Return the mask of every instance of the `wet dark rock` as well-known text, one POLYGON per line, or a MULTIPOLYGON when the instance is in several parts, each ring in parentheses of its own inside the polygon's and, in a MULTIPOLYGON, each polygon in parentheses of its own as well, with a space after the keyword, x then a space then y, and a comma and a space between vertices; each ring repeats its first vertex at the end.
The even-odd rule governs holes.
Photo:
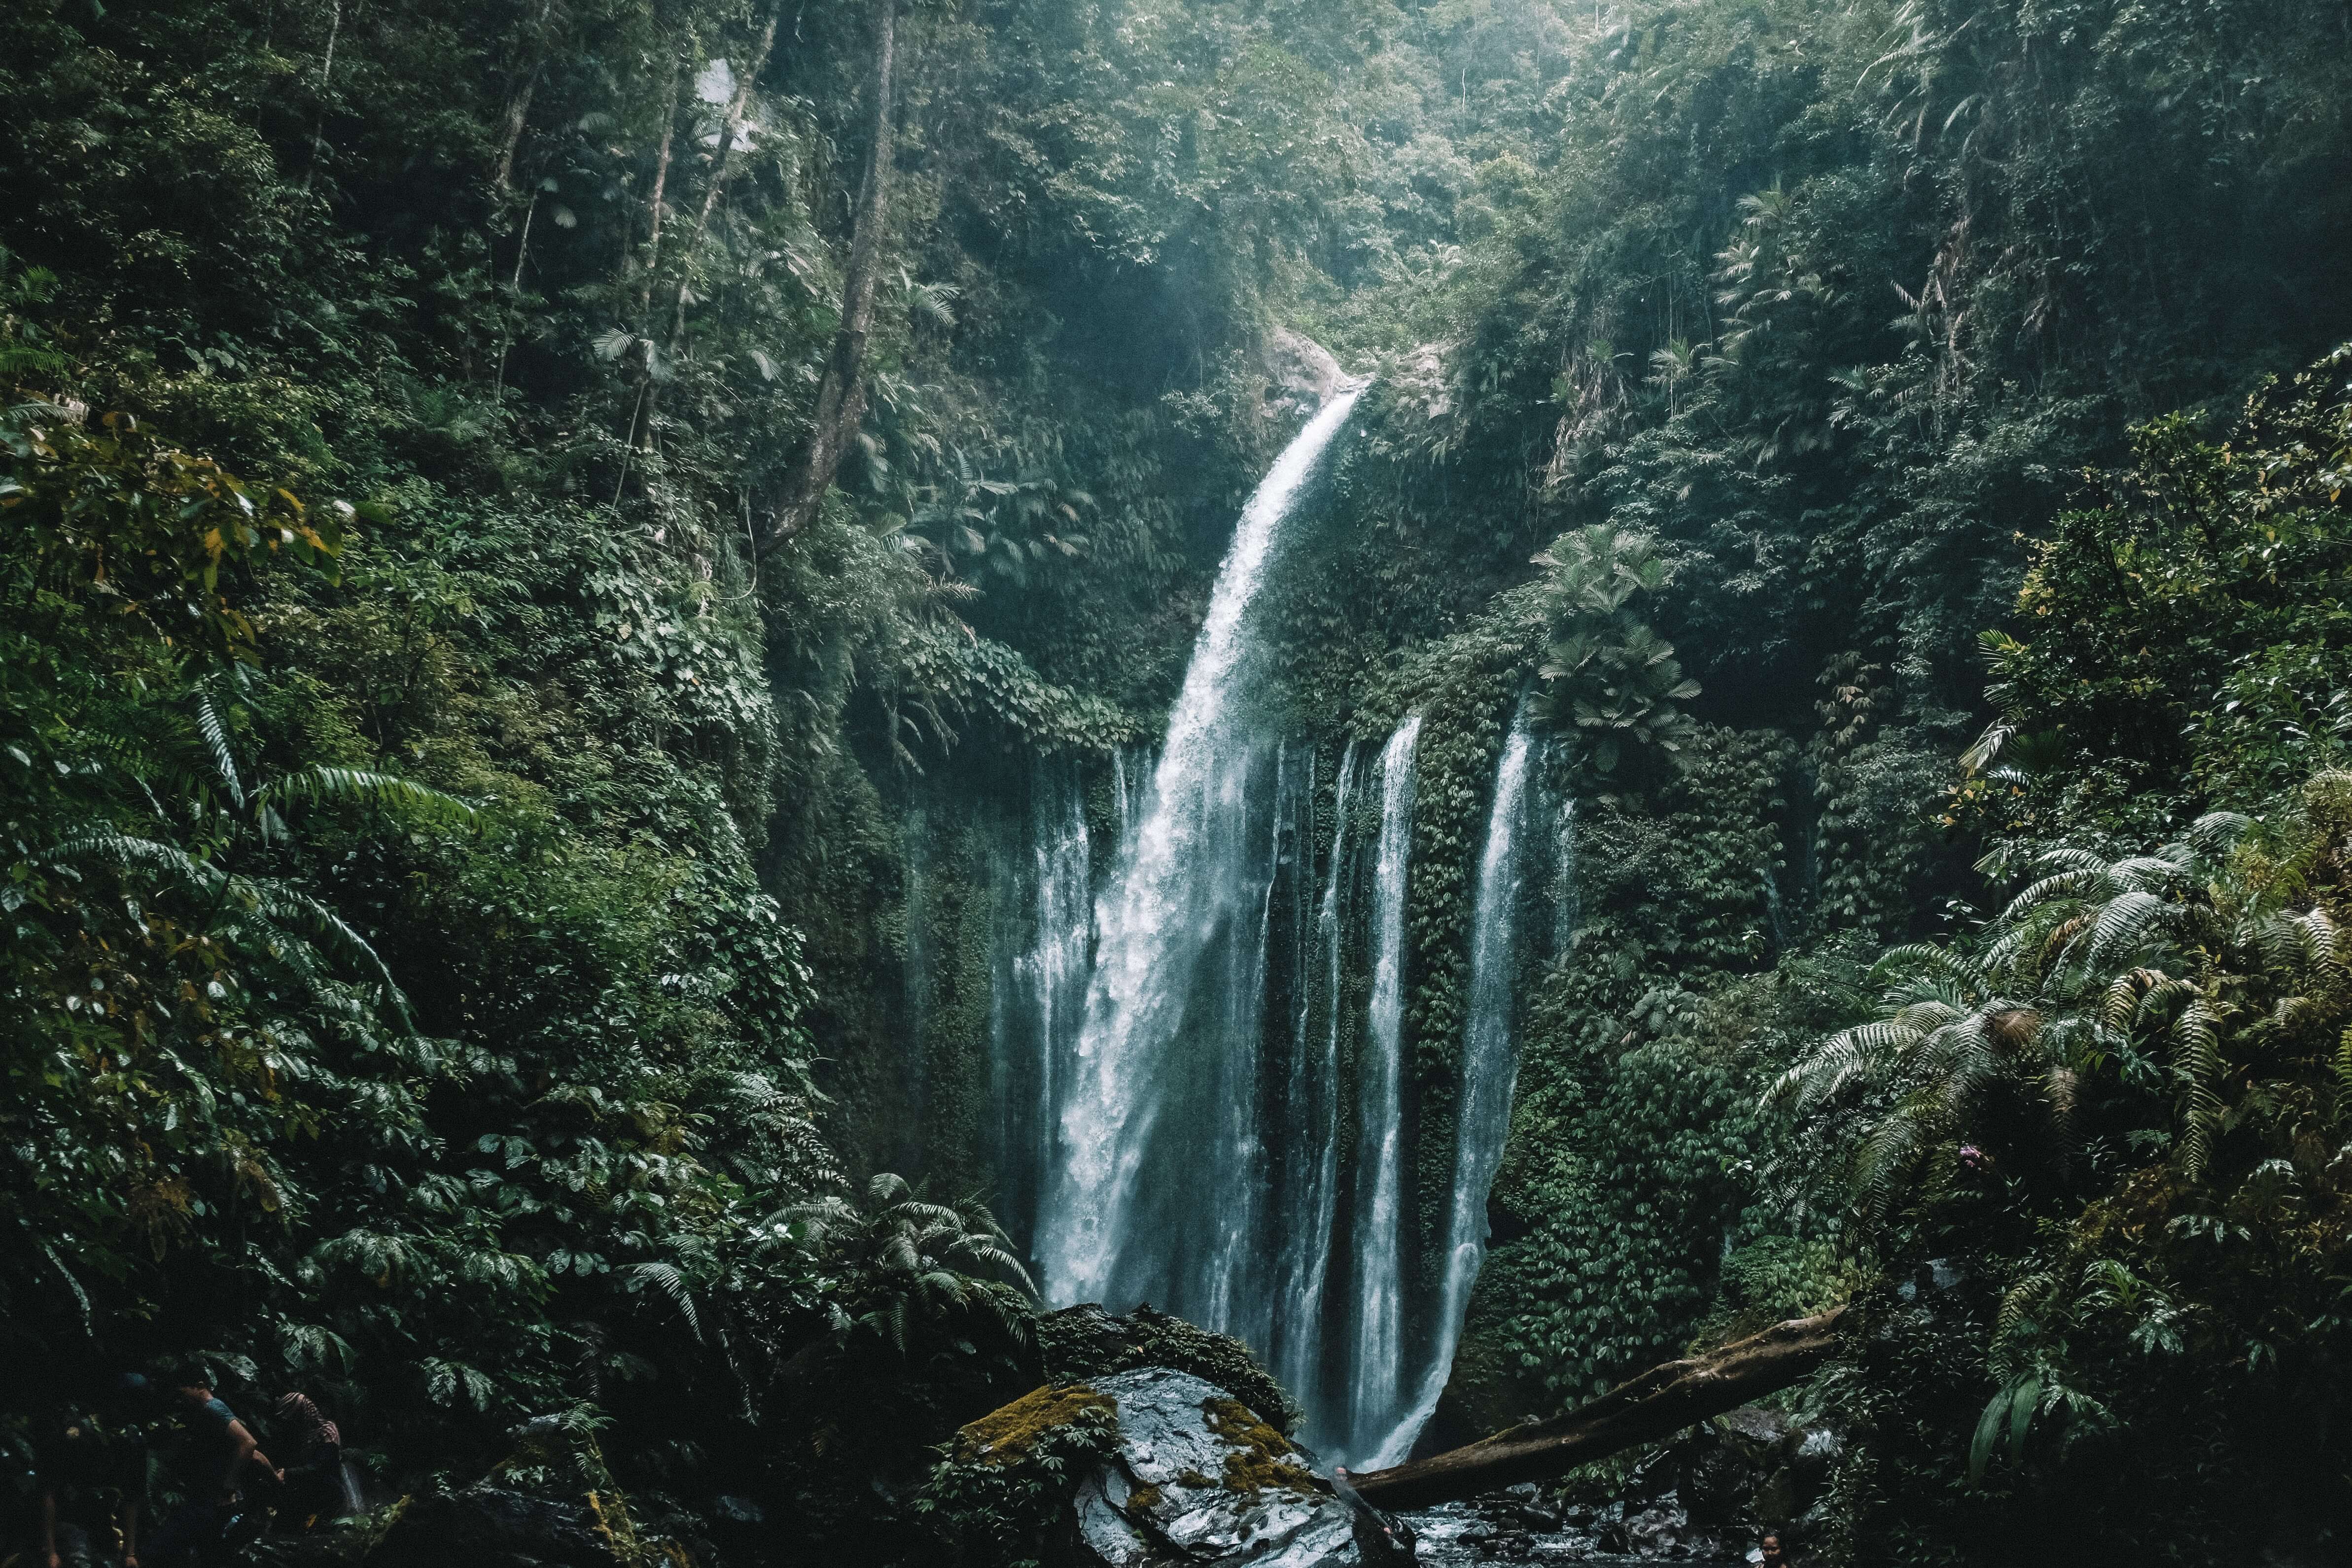
POLYGON ((1906 1303, 1919 1301, 1952 1291, 1966 1281, 1967 1275, 1965 1266, 1949 1259, 1936 1259, 1921 1262, 1911 1278, 1895 1288, 1897 1299, 1906 1303))
POLYGON ((1720 1437, 1706 1437, 1694 1443, 1685 1453, 1677 1490, 1691 1519, 1704 1525, 1730 1525, 1742 1519, 1761 1479, 1759 1464, 1739 1449, 1720 1437))
POLYGON ((1795 1477, 1788 1467, 1782 1466, 1772 1472, 1751 1498, 1750 1511, 1759 1522, 1768 1526, 1782 1526, 1794 1520, 1801 1511, 1795 1477))
POLYGON ((1689 1519, 1680 1507, 1662 1501, 1628 1517, 1622 1527, 1628 1552, 1647 1556, 1675 1556, 1689 1531, 1689 1519))
POLYGON ((1753 1458, 1759 1459, 1783 1439, 1790 1430, 1790 1420, 1782 1412, 1758 1406, 1740 1406, 1716 1418, 1715 1426, 1726 1439, 1740 1447, 1753 1458))
POLYGON ((461 1492, 427 1494, 411 1499, 366 1561, 367 1568, 618 1568, 619 1560, 594 1514, 584 1502, 560 1501, 478 1484, 461 1492))
POLYGON ((247 1568, 351 1568, 361 1562, 367 1538, 361 1529, 341 1525, 332 1525, 311 1530, 270 1535, 247 1548, 244 1559, 247 1568))
POLYGON ((750 1555, 762 1547, 770 1538, 766 1510, 754 1500, 736 1495, 721 1495, 711 1500, 705 1511, 702 1525, 712 1543, 723 1553, 750 1555))
POLYGON ((1654 1499, 1675 1489, 1682 1465, 1682 1457, 1675 1448, 1660 1449, 1646 1456, 1634 1466, 1618 1490, 1621 1496, 1630 1502, 1654 1499))

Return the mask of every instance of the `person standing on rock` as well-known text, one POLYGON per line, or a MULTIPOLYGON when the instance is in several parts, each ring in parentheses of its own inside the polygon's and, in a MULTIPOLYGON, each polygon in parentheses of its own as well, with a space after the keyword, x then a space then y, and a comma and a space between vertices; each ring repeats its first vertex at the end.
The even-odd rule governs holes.
POLYGON ((1784 1552, 1780 1538, 1777 1533, 1767 1533, 1761 1542, 1759 1561, 1763 1568, 1790 1568, 1790 1561, 1784 1552))

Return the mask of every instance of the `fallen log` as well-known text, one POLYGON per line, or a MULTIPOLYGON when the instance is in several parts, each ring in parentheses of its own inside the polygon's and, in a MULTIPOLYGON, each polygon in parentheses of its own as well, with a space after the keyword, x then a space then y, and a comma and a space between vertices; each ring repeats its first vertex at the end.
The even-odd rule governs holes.
POLYGON ((1403 1465, 1349 1478, 1363 1499, 1382 1511, 1413 1509, 1465 1499, 1522 1482, 1549 1479, 1642 1442, 1654 1441, 1799 1381, 1827 1361, 1836 1347, 1835 1327, 1843 1307, 1817 1316, 1785 1322, 1707 1354, 1655 1366, 1581 1407, 1549 1420, 1517 1426, 1468 1446, 1403 1465))

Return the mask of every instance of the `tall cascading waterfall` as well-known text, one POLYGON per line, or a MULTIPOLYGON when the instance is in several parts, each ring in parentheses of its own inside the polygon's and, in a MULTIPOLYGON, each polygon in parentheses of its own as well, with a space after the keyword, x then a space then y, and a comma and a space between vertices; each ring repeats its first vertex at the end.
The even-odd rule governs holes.
POLYGON ((1265 1030, 1268 946, 1287 875, 1294 898, 1302 872, 1281 827, 1307 803, 1307 761, 1252 732, 1242 702, 1256 674, 1245 622, 1271 556, 1277 528, 1350 413, 1360 387, 1333 396, 1283 454, 1245 507, 1217 581, 1161 749, 1095 910, 1095 956, 1080 1030, 1058 1101, 1055 1145, 1045 1175, 1034 1247, 1048 1299, 1061 1303, 1099 1300, 1118 1312, 1147 1300, 1213 1330, 1237 1334, 1263 1350, 1276 1341, 1278 1260, 1298 1215, 1296 1193, 1273 1193, 1260 1107, 1300 1079, 1289 1025, 1265 1030), (1264 1044, 1268 1033, 1293 1060, 1268 1060, 1264 1044))
POLYGON ((1465 1028, 1452 1195, 1430 1360, 1412 1410, 1377 1450, 1376 1465, 1401 1463, 1433 1413, 1451 1373, 1475 1281, 1485 1256, 1487 1197, 1503 1155, 1517 1066, 1512 1030, 1517 961, 1516 932, 1523 883, 1520 847, 1534 750, 1523 704, 1499 761, 1492 808, 1475 881, 1467 1017, 1465 1028))
POLYGON ((1415 714, 1402 724, 1384 747, 1380 763, 1382 803, 1372 912, 1372 988, 1358 1082, 1358 1136, 1353 1246, 1356 1272, 1349 1351, 1352 1375, 1347 1436, 1339 1446, 1349 1458, 1377 1452, 1402 1416, 1404 1264, 1402 1228, 1404 1179, 1402 1051, 1405 905, 1414 784, 1414 753, 1422 721, 1415 714))

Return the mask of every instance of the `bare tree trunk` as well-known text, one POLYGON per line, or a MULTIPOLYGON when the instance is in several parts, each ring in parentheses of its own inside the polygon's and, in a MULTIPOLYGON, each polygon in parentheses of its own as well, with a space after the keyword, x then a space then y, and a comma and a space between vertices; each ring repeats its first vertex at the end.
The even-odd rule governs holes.
POLYGON ((535 29, 538 47, 533 67, 509 104, 506 119, 506 135, 493 180, 494 189, 502 197, 509 188, 514 165, 532 99, 549 54, 549 23, 554 0, 544 0, 535 29))
POLYGON ((875 0, 877 77, 871 152, 861 186, 845 277, 840 323, 820 388, 812 433, 801 461, 793 470, 761 549, 770 549, 801 533, 814 518, 862 421, 866 393, 862 375, 864 349, 871 326, 895 157, 893 98, 897 0, 875 0))
POLYGON ((735 92, 720 138, 716 166, 708 185, 694 230, 681 259, 681 274, 675 299, 672 325, 667 339, 666 351, 673 351, 682 332, 690 271, 731 172, 734 151, 741 140, 749 99, 755 79, 764 68, 777 32, 781 16, 781 2, 772 8, 754 55, 737 78, 735 92))
POLYGON ((1522 1482, 1549 1479, 1637 1444, 1655 1440, 1802 1379, 1832 1357, 1841 1308, 1811 1318, 1788 1321, 1706 1354, 1654 1367, 1576 1410, 1543 1422, 1515 1427, 1475 1444, 1412 1463, 1349 1478, 1365 1500, 1383 1510, 1414 1509, 1465 1499, 1522 1482))
POLYGON ((333 0, 331 26, 320 73, 320 102, 318 120, 314 128, 313 142, 302 185, 304 192, 309 192, 323 144, 323 120, 327 110, 326 98, 330 88, 342 11, 341 0, 333 0))
POLYGON ((667 181, 672 160, 675 123, 683 63, 682 56, 674 55, 665 100, 663 128, 657 152, 656 172, 648 202, 649 235, 645 256, 643 280, 638 301, 641 311, 648 308, 655 277, 658 268, 667 181))

